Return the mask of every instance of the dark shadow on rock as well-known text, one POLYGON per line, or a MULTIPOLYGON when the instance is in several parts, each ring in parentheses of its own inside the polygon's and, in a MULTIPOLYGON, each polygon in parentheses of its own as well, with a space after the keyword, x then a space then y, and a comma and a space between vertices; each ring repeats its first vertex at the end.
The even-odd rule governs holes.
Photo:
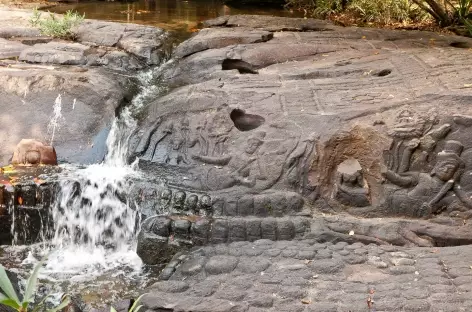
POLYGON ((233 109, 230 114, 230 117, 234 124, 237 129, 241 131, 248 131, 253 130, 261 126, 265 121, 265 119, 259 115, 247 114, 242 110, 238 109, 233 109))
POLYGON ((222 65, 222 70, 234 70, 234 69, 238 70, 240 74, 258 74, 257 70, 255 69, 253 65, 249 63, 242 60, 232 59, 224 59, 222 65))

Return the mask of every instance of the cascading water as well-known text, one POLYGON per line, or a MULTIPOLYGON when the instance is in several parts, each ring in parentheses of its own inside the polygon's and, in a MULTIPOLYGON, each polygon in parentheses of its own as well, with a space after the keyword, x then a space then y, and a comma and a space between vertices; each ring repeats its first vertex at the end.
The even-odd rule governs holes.
POLYGON ((129 140, 138 123, 132 115, 139 111, 150 96, 154 96, 160 92, 159 87, 152 83, 153 71, 141 74, 139 78, 142 85, 142 90, 134 99, 131 105, 123 109, 119 117, 114 119, 107 141, 107 154, 103 163, 89 166, 85 168, 70 170, 59 179, 59 190, 52 212, 54 227, 53 239, 43 253, 49 255, 45 271, 46 275, 58 279, 68 279, 72 277, 79 280, 92 277, 117 268, 125 266, 135 272, 139 272, 141 261, 134 251, 135 244, 134 239, 139 223, 139 215, 136 203, 131 203, 129 193, 133 179, 140 177, 140 173, 135 170, 135 164, 128 165, 126 157, 129 140))

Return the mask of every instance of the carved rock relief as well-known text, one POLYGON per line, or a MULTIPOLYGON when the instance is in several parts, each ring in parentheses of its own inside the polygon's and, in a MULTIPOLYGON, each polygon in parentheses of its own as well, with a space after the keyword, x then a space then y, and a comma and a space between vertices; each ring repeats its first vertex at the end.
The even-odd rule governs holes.
POLYGON ((303 137, 297 128, 297 132, 284 128, 278 130, 279 125, 263 125, 265 118, 245 113, 238 109, 238 118, 234 118, 234 110, 231 113, 226 105, 214 110, 196 113, 191 116, 160 118, 142 134, 132 155, 140 158, 140 163, 146 163, 165 176, 169 184, 192 190, 208 192, 251 193, 259 193, 279 185, 299 193, 306 194, 314 191, 307 178, 307 173, 316 154, 316 140, 314 136, 303 137))
POLYGON ((385 164, 382 170, 385 188, 385 208, 390 215, 426 218, 443 213, 457 215, 472 208, 470 176, 472 172, 472 145, 469 140, 472 133, 472 116, 457 115, 452 117, 440 118, 435 111, 421 115, 408 108, 399 112, 389 134, 393 139, 390 150, 385 152, 385 164))

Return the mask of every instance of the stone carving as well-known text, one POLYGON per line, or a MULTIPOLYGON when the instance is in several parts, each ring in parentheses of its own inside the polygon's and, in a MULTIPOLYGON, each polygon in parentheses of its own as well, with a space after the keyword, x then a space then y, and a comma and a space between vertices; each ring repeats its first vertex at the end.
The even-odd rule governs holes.
POLYGON ((399 115, 401 123, 396 125, 390 133, 394 138, 391 150, 386 155, 386 165, 382 169, 382 176, 390 183, 385 186, 386 194, 386 207, 390 214, 414 217, 430 217, 441 212, 464 211, 472 208, 470 183, 472 182, 470 176, 472 170, 471 147, 468 142, 472 123, 472 117, 461 115, 445 118, 445 122, 439 126, 432 125, 438 122, 438 118, 434 116, 435 122, 425 120, 403 110, 399 115))
POLYGON ((339 165, 337 170, 335 187, 334 188, 334 198, 343 204, 351 206, 362 207, 370 205, 369 194, 369 188, 366 180, 364 179, 361 166, 356 159, 351 158, 346 160, 339 165))
POLYGON ((55 149, 51 146, 47 146, 44 144, 38 141, 30 139, 22 139, 17 146, 13 155, 11 163, 14 165, 57 165, 57 158, 55 149))
POLYGON ((172 212, 175 212, 180 213, 184 211, 184 208, 186 196, 185 192, 181 191, 177 191, 174 195, 173 202, 172 212))
POLYGON ((250 188, 255 186, 258 179, 265 179, 265 177, 262 173, 261 165, 258 161, 257 152, 263 142, 265 136, 265 132, 259 132, 247 139, 247 144, 243 152, 236 155, 231 155, 220 157, 215 157, 199 155, 192 155, 192 158, 198 161, 209 164, 223 166, 219 168, 214 168, 207 173, 212 176, 208 178, 209 186, 212 190, 220 189, 224 189, 239 185, 245 186, 250 188))
POLYGON ((193 194, 189 196, 188 196, 186 201, 185 204, 184 211, 189 214, 197 214, 199 213, 198 206, 198 196, 194 194, 193 194))
POLYGON ((428 217, 433 213, 437 212, 445 202, 447 193, 452 190, 460 174, 460 169, 463 165, 463 161, 459 157, 464 146, 459 142, 451 140, 446 142, 444 150, 437 155, 437 159, 435 165, 430 173, 416 172, 405 174, 399 174, 389 170, 382 171, 383 176, 389 181, 396 185, 412 189, 406 192, 403 190, 396 191, 388 198, 390 206, 399 214, 421 217, 428 217))

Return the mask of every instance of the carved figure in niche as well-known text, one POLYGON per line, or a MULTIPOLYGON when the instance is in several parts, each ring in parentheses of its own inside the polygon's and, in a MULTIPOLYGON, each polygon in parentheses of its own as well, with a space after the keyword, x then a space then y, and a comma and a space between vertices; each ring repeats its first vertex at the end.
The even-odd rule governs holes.
POLYGON ((229 138, 229 134, 233 127, 233 123, 229 117, 229 115, 226 111, 226 105, 219 108, 213 117, 210 121, 207 128, 209 139, 209 149, 211 156, 223 155, 226 151, 226 142, 229 138))
POLYGON ((200 212, 202 215, 211 216, 213 215, 213 212, 211 200, 210 196, 206 195, 203 195, 200 200, 200 212))
POLYGON ((333 195, 335 199, 343 204, 352 206, 361 207, 367 206, 370 204, 369 197, 369 188, 366 180, 364 179, 361 166, 356 159, 351 158, 344 161, 337 167, 336 182, 333 195))
POLYGON ((184 209, 187 213, 194 214, 198 214, 198 199, 197 195, 191 194, 193 195, 188 196, 185 205, 185 209, 184 209))
POLYGON ((175 212, 179 213, 183 212, 185 203, 186 196, 185 192, 181 191, 177 191, 174 195, 173 206, 173 212, 175 212))
POLYGON ((389 207, 397 214, 421 217, 426 217, 438 211, 444 205, 446 201, 451 200, 447 195, 453 188, 461 173, 461 169, 464 164, 460 157, 464 146, 458 141, 449 140, 445 144, 444 150, 437 154, 436 163, 434 167, 430 173, 414 172, 408 172, 399 174, 390 170, 383 170, 382 175, 390 182, 401 187, 412 188, 411 190, 398 190, 389 196, 387 203, 389 207))
POLYGON ((249 138, 246 146, 243 152, 239 154, 217 157, 197 155, 193 155, 192 158, 196 160, 204 163, 222 166, 222 168, 212 168, 208 173, 208 181, 214 184, 208 187, 212 189, 224 189, 239 185, 251 188, 255 186, 257 182, 257 179, 266 179, 258 173, 265 172, 259 168, 261 165, 258 161, 257 151, 263 143, 265 132, 258 132, 249 138))

